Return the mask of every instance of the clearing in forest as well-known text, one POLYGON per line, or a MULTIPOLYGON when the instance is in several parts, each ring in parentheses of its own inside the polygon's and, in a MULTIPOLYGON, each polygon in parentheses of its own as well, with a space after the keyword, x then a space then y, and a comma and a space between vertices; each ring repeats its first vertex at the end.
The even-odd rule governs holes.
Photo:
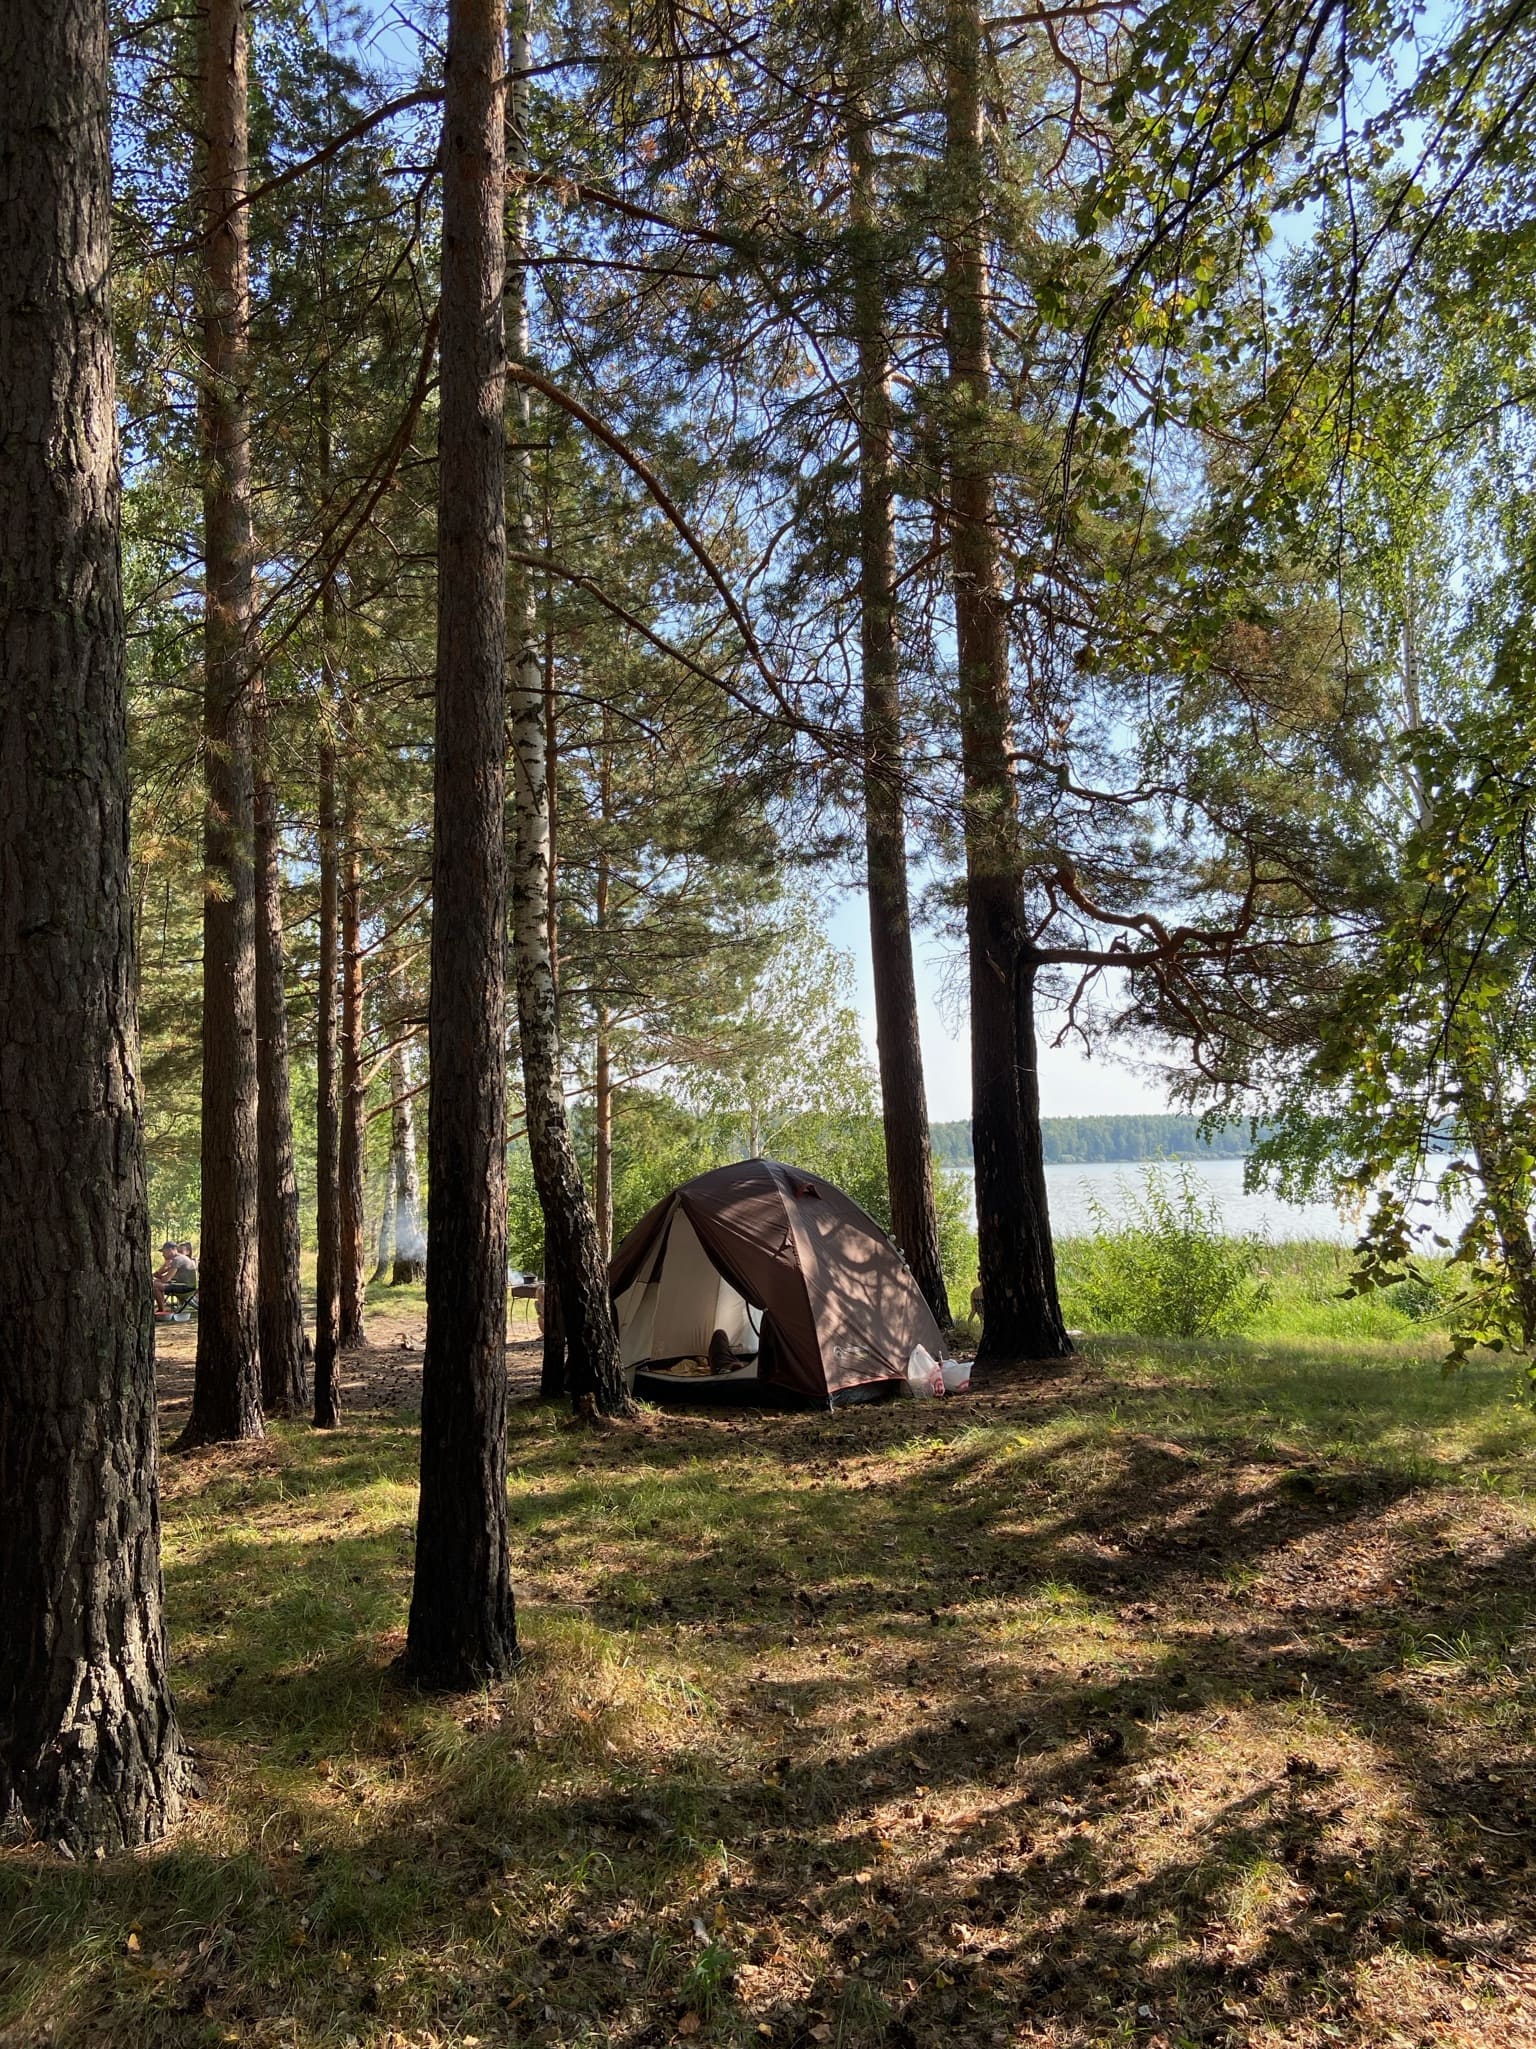
MULTIPOLYGON (((1536 2041, 1531 1499, 1536 1423, 1508 1400, 1508 1371, 1481 1366, 1447 1383, 1409 1346, 1095 1347, 1051 1380, 835 1415, 680 1414, 590 1433, 527 1401, 511 1418, 512 1541, 525 1660, 513 1682, 469 1700, 420 1697, 394 1678, 410 1587, 421 1328, 407 1309, 353 1368, 343 1429, 275 1428, 263 1444, 165 1462, 167 1592, 180 1708, 206 1780, 195 1818, 160 1850, 87 1870, 14 1852, 0 1861, 0 2042, 127 2045, 804 2044, 1469 2044, 1536 2041)), ((188 1332, 162 1333, 167 1433, 174 1432, 188 1332)), ((514 1389, 531 1387, 531 1347, 514 1351, 514 1389)))

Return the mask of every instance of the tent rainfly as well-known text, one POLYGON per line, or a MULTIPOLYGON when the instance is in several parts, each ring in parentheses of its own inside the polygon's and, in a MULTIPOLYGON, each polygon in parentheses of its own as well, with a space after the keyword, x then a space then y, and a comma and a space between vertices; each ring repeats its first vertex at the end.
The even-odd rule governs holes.
POLYGON ((624 1366, 638 1392, 660 1395, 687 1390, 707 1399, 725 1399, 733 1388, 748 1396, 754 1387, 828 1406, 880 1396, 906 1384, 908 1357, 921 1344, 937 1359, 943 1350, 941 1333, 904 1259, 876 1222, 843 1191, 812 1173, 754 1158, 710 1171, 680 1186, 651 1209, 622 1241, 611 1263, 611 1283, 624 1366), (734 1362, 728 1371, 681 1382, 671 1369, 691 1359, 705 1360, 722 1331, 734 1362))

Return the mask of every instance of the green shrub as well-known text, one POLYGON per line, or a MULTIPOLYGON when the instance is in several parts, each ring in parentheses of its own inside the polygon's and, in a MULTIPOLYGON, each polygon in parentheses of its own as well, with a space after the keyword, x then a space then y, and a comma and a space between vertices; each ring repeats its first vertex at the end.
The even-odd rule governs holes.
POLYGON ((1270 1300, 1270 1285, 1256 1273, 1267 1248, 1257 1236, 1230 1237, 1222 1232, 1219 1206, 1205 1194, 1187 1168, 1177 1168, 1171 1177, 1151 1168, 1139 1193, 1126 1188, 1122 1213, 1115 1218, 1095 1199, 1090 1204, 1095 1226, 1092 1236, 1079 1242, 1065 1279, 1076 1307, 1091 1327, 1143 1336, 1182 1339, 1237 1335, 1249 1328, 1270 1300))

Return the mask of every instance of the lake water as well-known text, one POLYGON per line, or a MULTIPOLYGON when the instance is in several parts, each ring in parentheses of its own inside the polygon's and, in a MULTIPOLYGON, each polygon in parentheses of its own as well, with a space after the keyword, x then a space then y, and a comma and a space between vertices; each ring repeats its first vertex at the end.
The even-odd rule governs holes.
POLYGON ((1260 1232, 1272 1241, 1314 1238, 1352 1244, 1358 1234, 1357 1225, 1328 1203, 1291 1204, 1265 1192, 1249 1193, 1243 1189, 1244 1161, 1230 1157, 1193 1162, 1137 1162, 1048 1165, 1046 1175, 1052 1226, 1056 1236, 1084 1235, 1094 1228, 1092 1205, 1096 1202, 1114 1219, 1124 1211, 1128 1192, 1141 1193, 1149 1168, 1158 1167, 1171 1185, 1185 1167, 1199 1188, 1218 1206, 1225 1229, 1233 1236, 1260 1232))

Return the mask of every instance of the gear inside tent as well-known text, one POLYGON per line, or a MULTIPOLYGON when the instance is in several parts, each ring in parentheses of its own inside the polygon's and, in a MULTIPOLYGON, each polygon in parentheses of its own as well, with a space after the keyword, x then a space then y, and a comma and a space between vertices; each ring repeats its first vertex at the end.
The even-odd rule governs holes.
POLYGON ((753 1159, 712 1170, 680 1186, 652 1208, 623 1240, 612 1261, 611 1280, 623 1364, 636 1392, 649 1398, 718 1401, 769 1398, 833 1405, 900 1391, 914 1346, 941 1355, 942 1335, 903 1257, 881 1228, 850 1196, 817 1175, 773 1161, 753 1159))

